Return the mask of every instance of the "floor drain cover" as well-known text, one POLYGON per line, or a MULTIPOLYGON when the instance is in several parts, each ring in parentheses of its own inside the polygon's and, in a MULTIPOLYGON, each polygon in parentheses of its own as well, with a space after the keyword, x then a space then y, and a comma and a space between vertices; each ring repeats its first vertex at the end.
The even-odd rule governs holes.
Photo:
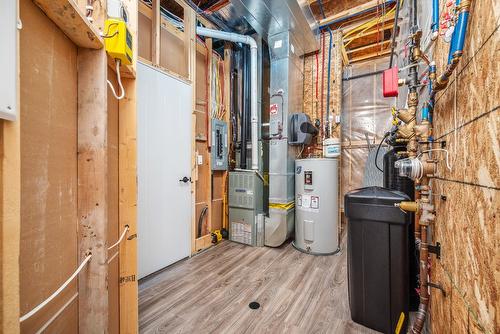
POLYGON ((256 309, 260 308, 260 304, 257 302, 251 302, 249 305, 250 309, 256 309))

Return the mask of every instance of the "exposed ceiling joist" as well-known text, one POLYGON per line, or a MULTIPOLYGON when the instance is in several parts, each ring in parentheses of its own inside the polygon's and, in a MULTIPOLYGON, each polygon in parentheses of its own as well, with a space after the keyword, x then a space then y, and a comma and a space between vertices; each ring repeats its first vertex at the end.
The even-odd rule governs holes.
POLYGON ((346 42, 371 35, 381 33, 386 30, 391 29, 392 29, 393 25, 393 21, 388 21, 383 24, 383 25, 372 28, 371 29, 364 32, 348 38, 344 39, 344 42, 346 42))
POLYGON ((394 4, 396 0, 389 0, 385 2, 381 2, 380 0, 372 0, 366 3, 343 11, 338 13, 319 20, 319 26, 323 26, 338 22, 338 21, 343 20, 352 16, 360 15, 371 10, 375 10, 380 7, 384 5, 388 6, 394 4))
POLYGON ((384 40, 384 41, 373 43, 360 47, 352 49, 347 50, 347 54, 350 54, 362 51, 373 48, 378 46, 383 47, 384 47, 392 41, 389 40, 384 40))

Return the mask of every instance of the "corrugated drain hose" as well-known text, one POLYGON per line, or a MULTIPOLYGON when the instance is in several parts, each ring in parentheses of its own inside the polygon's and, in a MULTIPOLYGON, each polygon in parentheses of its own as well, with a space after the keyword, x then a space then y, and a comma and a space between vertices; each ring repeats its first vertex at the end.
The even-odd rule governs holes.
POLYGON ((202 228, 203 221, 206 215, 208 210, 208 206, 206 206, 201 210, 200 215, 198 220, 197 231, 197 235, 198 239, 200 236, 201 238, 202 228))

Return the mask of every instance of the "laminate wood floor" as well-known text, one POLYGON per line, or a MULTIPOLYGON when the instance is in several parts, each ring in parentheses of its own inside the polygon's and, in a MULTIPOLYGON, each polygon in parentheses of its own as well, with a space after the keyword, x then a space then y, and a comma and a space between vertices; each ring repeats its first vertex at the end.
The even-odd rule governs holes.
POLYGON ((178 262, 159 273, 139 282, 139 328, 141 333, 377 333, 351 321, 348 306, 346 262, 346 254, 343 250, 339 255, 326 256, 313 256, 296 251, 289 242, 279 248, 271 248, 265 247, 255 248, 227 241, 224 241, 218 245, 192 258, 178 262), (255 300, 262 306, 256 310, 250 309, 248 304, 255 300))

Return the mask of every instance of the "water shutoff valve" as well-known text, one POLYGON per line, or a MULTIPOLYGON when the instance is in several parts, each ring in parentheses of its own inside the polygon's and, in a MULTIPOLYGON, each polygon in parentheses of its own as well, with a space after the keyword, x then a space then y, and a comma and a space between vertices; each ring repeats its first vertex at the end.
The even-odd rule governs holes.
POLYGON ((399 172, 399 176, 403 177, 407 177, 413 179, 413 180, 421 178, 423 174, 422 164, 420 160, 415 158, 405 158, 407 159, 402 159, 395 162, 395 167, 399 172))

